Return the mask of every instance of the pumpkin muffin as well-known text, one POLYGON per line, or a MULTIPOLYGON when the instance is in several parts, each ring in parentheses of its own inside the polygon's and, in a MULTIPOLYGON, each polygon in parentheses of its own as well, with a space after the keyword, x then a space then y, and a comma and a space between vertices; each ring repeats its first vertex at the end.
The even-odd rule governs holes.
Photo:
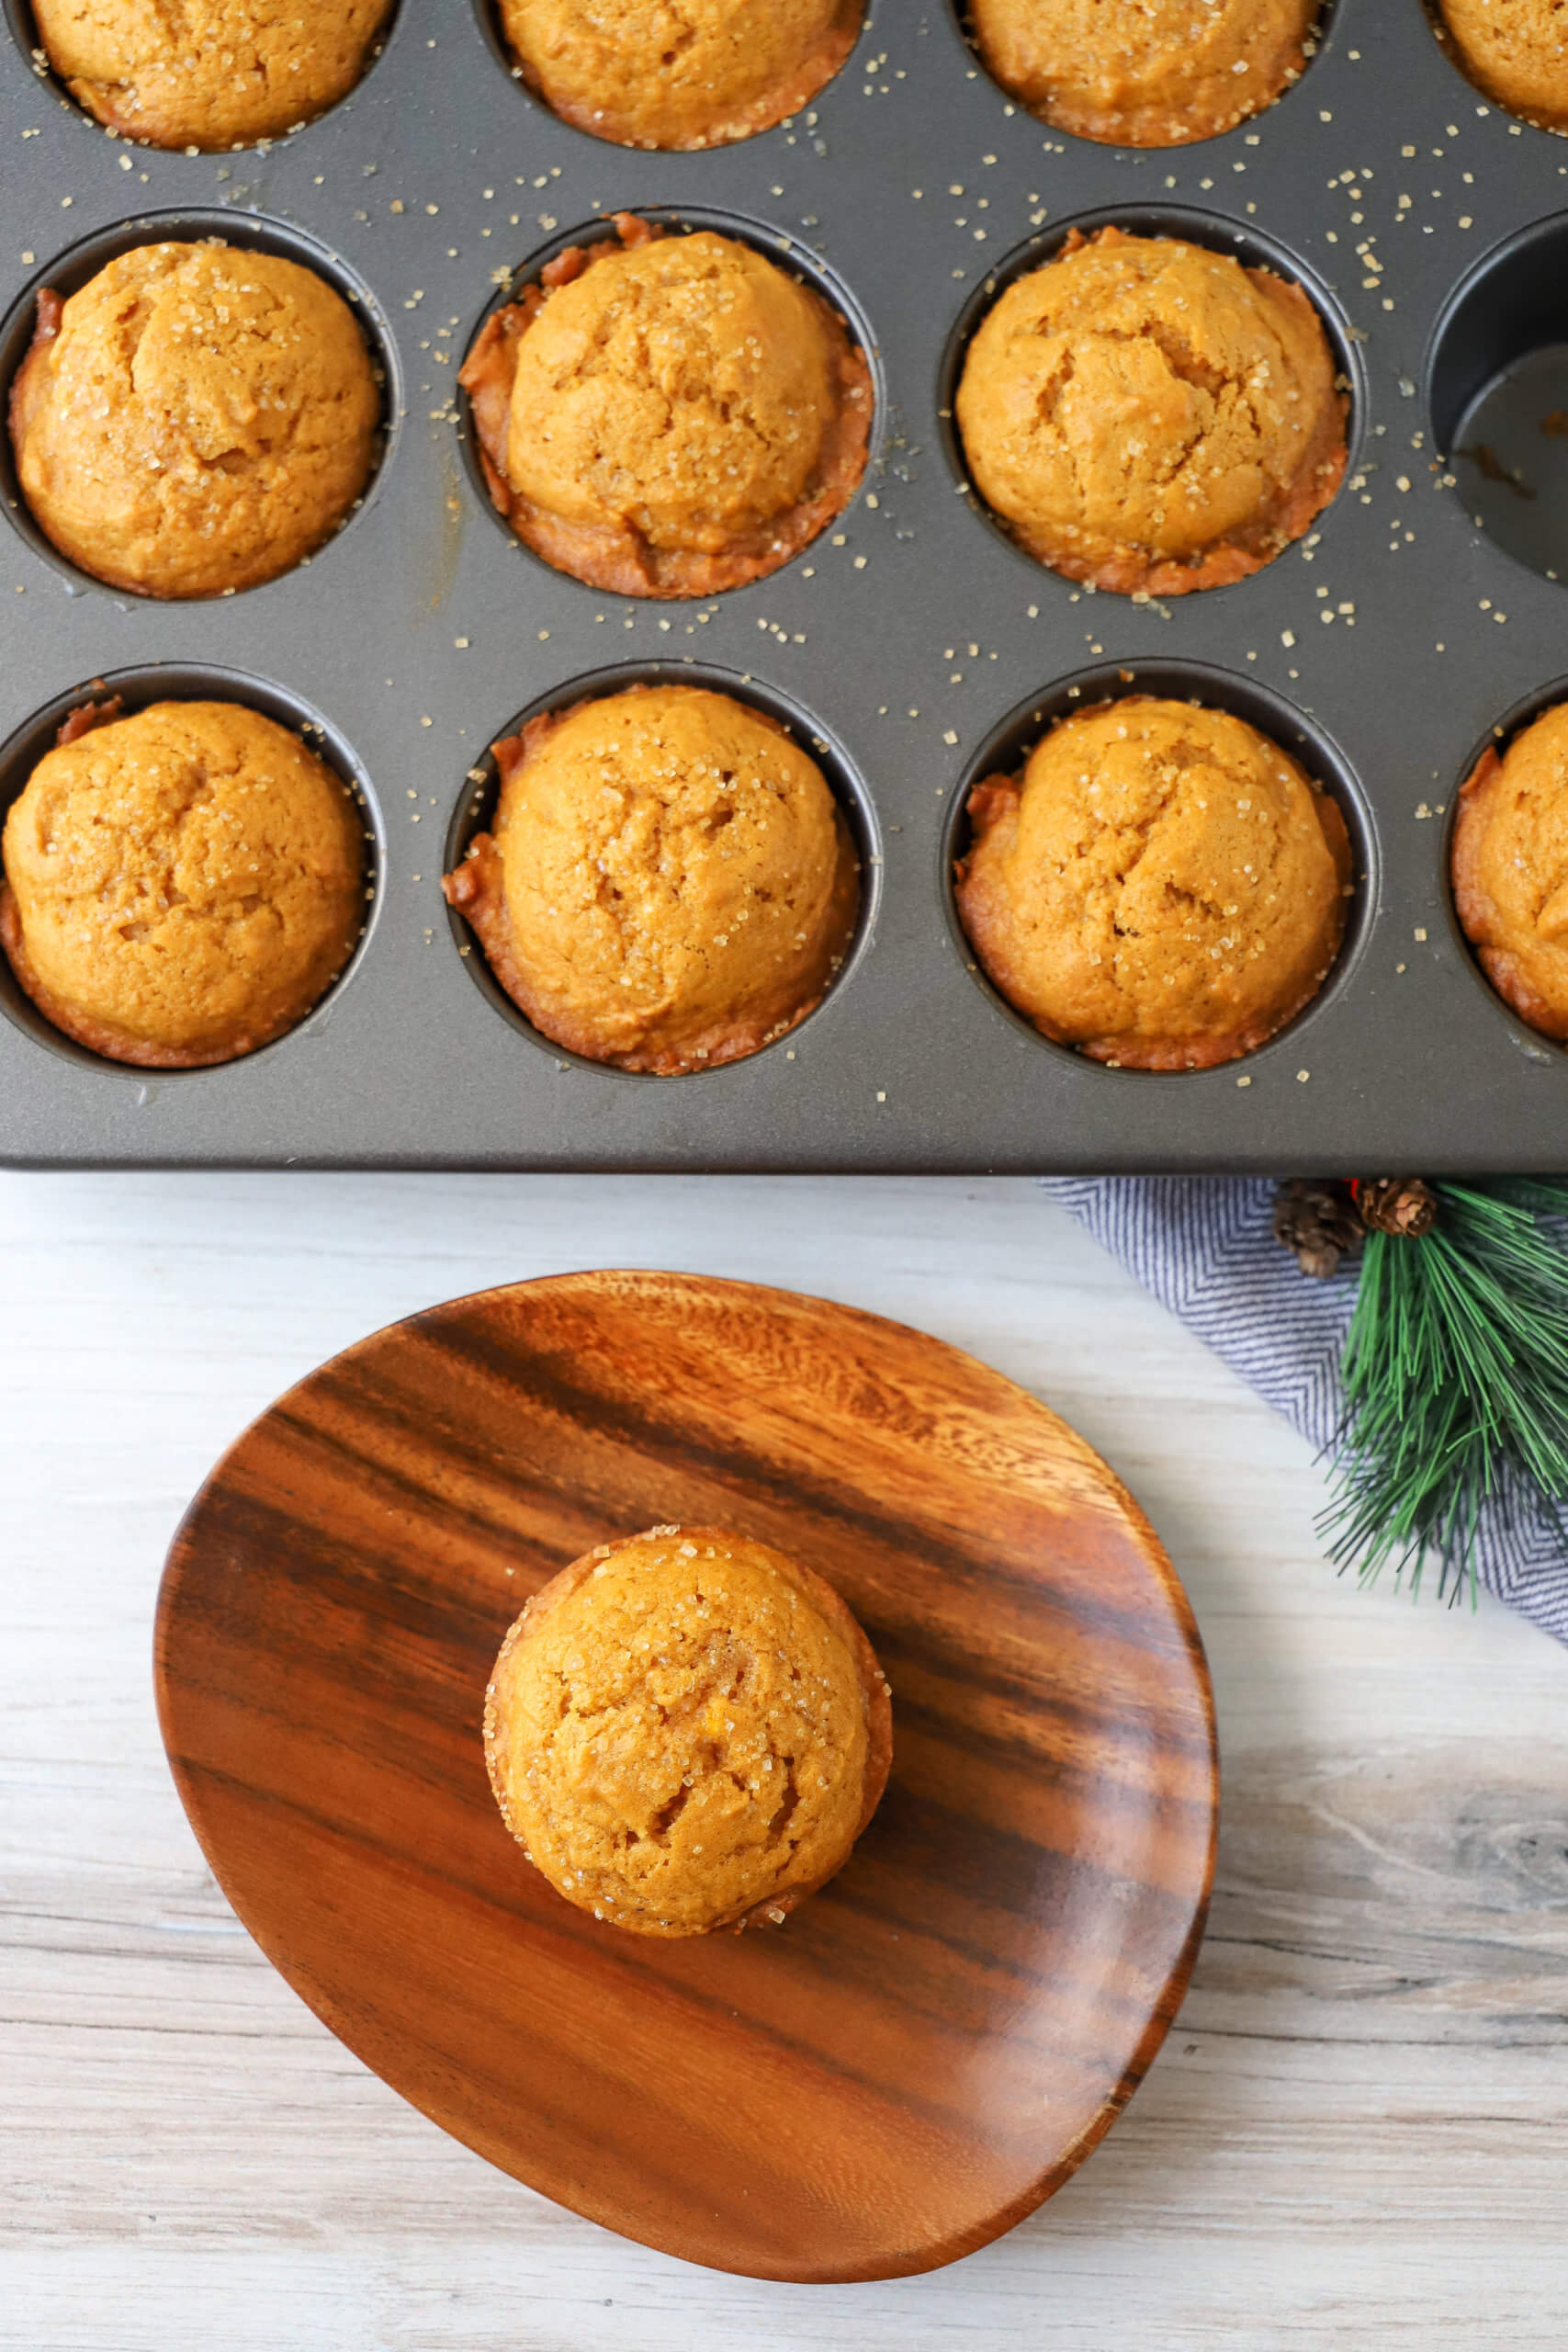
POLYGON ((1441 26, 1466 75, 1500 107, 1538 126, 1558 131, 1568 130, 1568 18, 1555 0, 1438 0, 1441 26))
POLYGON ((1454 898, 1460 922, 1495 989, 1527 1023, 1550 1037, 1568 1042, 1568 705, 1559 705, 1537 719, 1501 752, 1490 746, 1461 790, 1451 853, 1454 898))
POLYGON ((726 144, 765 130, 807 105, 843 65, 860 32, 863 0, 499 0, 502 27, 527 85, 572 127, 622 145, 644 149, 693 150, 726 144))
POLYGON ((639 1934, 682 1938, 783 1917, 841 1869, 884 1793, 892 1750, 890 1693, 867 1639, 842 1600, 818 1574, 766 1545, 714 1527, 660 1526, 587 1553, 535 1594, 505 1636, 486 1696, 483 1736, 491 1781, 506 1826, 552 1886, 574 1906, 639 1934))
POLYGON ((314 272, 277 254, 212 243, 148 244, 118 256, 69 300, 40 291, 34 342, 11 390, 10 426, 22 492, 39 526, 69 560, 116 588, 163 599, 210 596, 255 586, 296 566, 340 527, 367 487, 376 460, 381 404, 367 347, 347 303, 314 272))
POLYGON ((51 65, 81 105, 116 136, 169 149, 228 150, 282 136, 337 103, 359 79, 396 0, 32 0, 38 32, 51 65))
POLYGON ((820 1002, 847 951, 859 910, 859 864, 846 821, 819 767, 773 719, 717 692, 683 685, 639 686, 531 721, 519 735, 494 746, 502 782, 492 831, 479 834, 443 889, 475 931, 497 979, 538 1031, 571 1052, 628 1070, 672 1075, 748 1057, 797 1024, 820 1002))
POLYGON ((1030 553, 1067 577, 1117 592, 1168 597, 1230 583, 1259 570, 1304 532, 1338 490, 1346 465, 1348 399, 1337 387, 1336 362, 1320 317, 1299 285, 1179 239, 1134 236, 1109 227, 1088 240, 1075 231, 1054 260, 1009 285, 973 335, 956 397, 956 416, 974 487, 1030 553))
POLYGON ((541 283, 490 317, 461 372, 492 500, 523 540, 553 566, 615 594, 666 598, 705 596, 773 572, 813 539, 850 500, 864 469, 874 406, 869 366, 829 304, 749 245, 711 232, 658 236, 644 221, 618 215, 618 239, 566 251, 544 270, 541 283))
POLYGON ((1088 140, 1134 147, 1168 147, 1213 138, 1266 108, 1303 72, 1307 40, 1322 0, 972 0, 971 15, 976 44, 991 74, 1014 98, 1055 127, 1088 140))
POLYGON ((107 1058, 149 1068, 195 1068, 229 1061, 262 1047, 303 1019, 349 959, 363 924, 364 819, 340 777, 285 728, 247 707, 215 702, 163 702, 122 718, 117 702, 72 715, 14 805, 5 825, 0 941, 20 987, 57 1029, 107 1058))
POLYGON ((1351 880, 1350 845, 1341 811, 1275 743, 1230 713, 1139 695, 1078 711, 1052 729, 1032 753, 1020 778, 991 778, 976 787, 968 804, 974 843, 957 867, 957 907, 983 968, 1000 993, 1047 1037, 1113 1066, 1148 1070, 1203 1069, 1259 1046, 1308 1004, 1326 978, 1340 947, 1351 880))

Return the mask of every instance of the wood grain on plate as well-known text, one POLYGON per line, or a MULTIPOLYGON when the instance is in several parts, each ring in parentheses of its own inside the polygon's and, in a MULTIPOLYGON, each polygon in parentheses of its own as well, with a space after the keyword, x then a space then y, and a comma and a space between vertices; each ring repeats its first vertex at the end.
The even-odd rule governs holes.
POLYGON ((686 2259, 762 2277, 803 2280, 886 2278, 947 2262, 993 2238, 1060 2186, 1132 2095, 1179 2003, 1199 1940, 1213 1871, 1217 1780, 1209 1679, 1185 1596, 1137 1505, 1083 1442, 1031 1396, 969 1357, 903 1327, 811 1298, 691 1276, 607 1272, 525 1283, 434 1309, 367 1340, 293 1389, 234 1445, 192 1506, 173 1544, 159 1601, 154 1656, 163 1732, 183 1800, 218 1878, 250 1931, 310 2007, 403 2097, 498 2165, 590 2218, 686 2259), (558 1899, 505 1834, 488 1788, 480 1741, 483 1690, 502 1634, 527 1594, 592 1543, 663 1520, 727 1523, 795 1554, 832 1579, 866 1626, 894 1688, 895 1763, 886 1798, 843 1873, 779 1930, 654 1944, 597 1924, 558 1899))

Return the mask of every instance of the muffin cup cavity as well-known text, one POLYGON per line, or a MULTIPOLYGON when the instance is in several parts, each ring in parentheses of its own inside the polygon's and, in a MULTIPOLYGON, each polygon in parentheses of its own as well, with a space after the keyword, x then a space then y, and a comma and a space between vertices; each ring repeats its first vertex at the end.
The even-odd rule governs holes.
POLYGON ((630 154, 690 155, 696 160, 739 146, 743 147, 797 119, 806 108, 820 105, 852 62, 855 49, 871 27, 879 0, 863 0, 854 36, 840 63, 788 113, 730 138, 694 147, 655 147, 637 141, 620 141, 556 110, 545 95, 530 83, 506 35, 499 0, 471 0, 482 41, 496 63, 532 107, 536 107, 550 124, 591 141, 596 148, 630 154))
MULTIPOLYGON (((876 926, 883 869, 879 827, 874 805, 860 770, 840 741, 797 702, 753 678, 694 662, 653 662, 620 665, 583 674, 548 690, 491 731, 492 743, 515 735, 532 719, 641 686, 692 686, 722 694, 778 721, 819 766, 850 828, 860 863, 860 910, 848 949, 822 1001, 802 1022, 757 1052, 713 1068, 666 1076, 629 1071, 570 1051, 537 1031, 495 978, 476 934, 459 910, 447 906, 447 927, 453 942, 479 993, 524 1040, 558 1064, 628 1084, 660 1087, 685 1083, 715 1084, 792 1044, 849 989, 876 926)), ((488 748, 464 779, 447 827, 442 871, 455 873, 476 836, 489 829, 494 814, 501 779, 493 751, 488 748)))
POLYGON ((1440 895, 1451 944, 1475 986, 1513 1042, 1534 1059, 1568 1067, 1568 1043, 1537 1028, 1496 989, 1483 966, 1477 947, 1466 933, 1458 912, 1453 871, 1454 848, 1462 790, 1489 750, 1505 758, 1514 742, 1548 712, 1568 704, 1568 674, 1540 686, 1508 708, 1472 746, 1451 777, 1438 838, 1441 863, 1440 895))
MULTIPOLYGON (((79 103, 48 60, 30 0, 0 0, 6 24, 17 47, 34 74, 65 109, 95 130, 103 131, 107 127, 79 103)), ((353 86, 331 106, 277 136, 209 151, 214 153, 263 153, 329 121, 366 86, 394 39, 405 16, 403 0, 395 1, 369 52, 365 68, 353 86)), ((138 146, 153 154, 177 152, 118 132, 109 133, 118 145, 138 146)))
MULTIPOLYGON (((1225 129, 1170 146, 1110 142, 1087 138, 1060 125, 1049 125, 1053 137, 1118 154, 1171 154, 1213 144, 1218 139, 1238 136, 1269 119, 1276 107, 1289 101, 1293 92, 1306 83, 1333 30, 1339 0, 1321 0, 1304 42, 1306 68, 1261 107, 1225 129)), ((948 0, 948 14, 960 40, 1010 115, 1016 113, 1028 125, 1043 119, 997 79, 990 69, 977 36, 971 0, 948 0)))
MULTIPOLYGON (((1109 227, 1136 237, 1175 239, 1235 259, 1246 268, 1263 268, 1299 285, 1317 311, 1334 358, 1337 385, 1348 396, 1346 480, 1356 471, 1366 426, 1367 388, 1364 363, 1338 301, 1312 266, 1268 233, 1215 213, 1172 205, 1129 204, 1101 207, 1055 221, 1005 256, 969 296, 951 330, 939 366, 937 388, 938 429, 946 461, 965 504, 1036 580, 1055 580, 1067 592, 1077 584, 1030 552, 974 487, 956 417, 957 393, 975 334, 1003 293, 1020 278, 1055 260, 1075 233, 1087 241, 1109 227)), ((1326 533, 1339 501, 1337 495, 1317 516, 1311 528, 1326 533)), ((1218 585, 1200 591, 1203 602, 1227 590, 1218 585)), ((1245 593, 1247 578, 1230 584, 1245 593)))
POLYGON ((1380 897, 1378 837, 1365 794, 1347 758, 1319 723, 1258 681, 1195 662, 1156 659, 1101 663, 1062 678, 1009 713, 989 733, 965 765, 951 802, 940 842, 939 894, 949 937, 970 979, 1006 1022, 1044 1053, 1066 1057, 1104 1082, 1146 1083, 1163 1077, 1189 1085, 1206 1081, 1234 1087, 1236 1074, 1293 1040, 1348 983, 1366 945, 1380 897), (1116 1068, 1048 1039, 1000 993, 987 975, 958 913, 954 868, 973 843, 969 797, 989 776, 1016 776, 1037 744, 1058 722, 1098 705, 1142 695, 1191 703, 1230 713, 1274 741, 1335 799, 1345 820, 1351 845, 1353 887, 1342 940, 1332 970, 1309 1003, 1264 1044, 1213 1068, 1169 1072, 1116 1068))
POLYGON ((1567 211, 1539 221, 1492 249, 1458 283, 1438 315, 1427 350, 1427 398, 1434 440, 1464 512, 1499 548, 1548 580, 1568 584, 1568 320, 1560 291, 1568 276, 1567 211))
MULTIPOLYGON (((39 293, 47 288, 67 300, 119 256, 147 244, 219 241, 238 250, 274 254, 310 270, 341 296, 362 328, 380 400, 381 418, 373 470, 363 492, 344 522, 305 562, 321 563, 370 506, 391 464, 404 403, 395 343, 381 309, 367 285, 332 251, 303 232, 284 222, 217 209, 193 209, 143 214, 118 223, 68 248, 36 271, 0 324, 0 400, 8 407, 12 386, 34 340, 39 293)), ((133 603, 160 602, 109 584, 70 560, 48 537, 33 516, 20 488, 9 429, 0 429, 0 500, 17 535, 70 585, 133 603)), ((287 571, 255 587, 221 595, 172 599, 170 609, 202 606, 285 587, 294 572, 287 571)))
POLYGON ((285 1051, 325 1022, 328 1011, 361 968, 378 917, 386 852, 381 813, 373 788, 346 736, 310 705, 276 683, 226 667, 173 662, 125 668, 83 681, 51 699, 0 745, 0 827, 40 760, 54 747, 61 724, 85 704, 118 697, 125 717, 162 701, 222 701, 252 709, 299 736, 350 787, 363 818, 365 916, 359 937, 343 970, 300 1022, 251 1055, 199 1068, 143 1068, 91 1052, 54 1026, 24 992, 4 956, 0 954, 0 1012, 39 1045, 78 1067, 148 1088, 209 1080, 285 1051))
MULTIPOLYGON (((888 404, 884 368, 871 323, 851 289, 817 254, 786 232, 743 216, 700 206, 680 207, 638 205, 626 209, 661 235, 707 231, 749 246, 818 294, 840 317, 871 373, 873 409, 863 469, 847 502, 823 528, 832 528, 850 514, 879 475, 888 404)), ((465 367, 490 320, 538 283, 548 266, 572 248, 590 249, 619 241, 615 215, 607 211, 559 232, 529 253, 476 317, 465 345, 465 367)), ((566 592, 599 596, 626 593, 590 587, 574 574, 551 564, 529 547, 497 507, 488 484, 470 395, 459 382, 456 391, 457 426, 470 487, 483 512, 506 537, 566 592)), ((669 601, 706 602, 738 591, 728 588, 671 597, 669 601)), ((805 556, 814 538, 777 569, 784 572, 805 556)))

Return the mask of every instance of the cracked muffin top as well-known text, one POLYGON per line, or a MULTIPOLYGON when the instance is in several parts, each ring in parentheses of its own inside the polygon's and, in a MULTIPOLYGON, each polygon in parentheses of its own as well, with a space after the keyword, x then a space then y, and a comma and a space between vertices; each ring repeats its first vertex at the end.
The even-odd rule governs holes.
POLYGON ((1161 1070, 1205 1069, 1262 1045, 1312 1000, 1333 967, 1343 935, 1351 874, 1350 846, 1341 810, 1274 741, 1230 713, 1141 695, 1080 710, 1052 729, 1032 752, 1021 777, 984 781, 968 802, 974 843, 958 867, 957 907, 984 969, 1000 993, 1046 1036, 1119 1068, 1161 1070))
POLYGON ((881 1798, 892 1755, 890 1695, 869 1644, 847 1606, 823 1578, 769 1546, 714 1527, 661 1526, 585 1554, 536 1593, 506 1634, 485 1700, 484 1739, 491 1781, 507 1827, 558 1893, 594 1917, 643 1934, 680 1938, 784 1915, 841 1869, 881 1798))
POLYGON ((826 300, 747 243, 709 232, 660 235, 632 215, 618 215, 618 240, 567 250, 520 299, 491 314, 461 370, 493 501, 525 542, 556 567, 612 594, 655 597, 704 596, 763 576, 792 558, 843 508, 863 473, 873 411, 870 367, 826 300))
POLYGON ((820 1001, 847 950, 860 907, 859 865, 850 831, 822 771, 774 719, 718 692, 679 684, 636 687, 537 719, 494 748, 502 780, 492 831, 479 835, 444 890, 474 929, 500 983, 541 1033, 571 1051, 628 1069, 671 1075, 744 1057, 795 1026, 820 1001))
POLYGON ((1538 126, 1559 131, 1568 130, 1568 16, 1559 0, 1438 0, 1448 41, 1470 79, 1499 106, 1538 126))
POLYGON ((1459 920, 1493 986, 1526 1023, 1549 1036, 1568 1042, 1568 705, 1560 705, 1542 715, 1502 751, 1489 747, 1461 789, 1450 856, 1459 920))
POLYGON ((1335 359, 1317 311, 1297 284, 1179 239, 1134 236, 1109 227, 1087 241, 1075 231, 1055 259, 1008 286, 973 335, 956 398, 956 415, 972 482, 1030 553, 1066 576, 1109 589, 1164 597, 1229 583, 1258 571, 1307 528, 1337 491, 1346 467, 1348 400, 1337 387, 1335 359))
POLYGON ((990 73, 1017 100, 1055 127, 1088 140, 1137 147, 1167 147, 1214 137, 1269 107, 1304 68, 1308 37, 1322 0, 972 0, 971 15, 977 46, 990 73))
POLYGON ((572 127, 611 141, 644 149, 693 150, 729 143, 764 130, 807 106, 840 68, 859 35, 863 0, 499 0, 502 29, 528 85, 572 127))
POLYGON ((344 783, 293 734, 253 709, 220 702, 163 702, 122 718, 115 703, 72 715, 6 820, 0 939, 20 986, 56 1028, 106 1057, 150 1068, 199 1067, 231 1060, 264 1046, 302 1020, 350 957, 364 920, 364 817, 344 783))
POLYGON ((225 150, 278 138, 337 103, 361 77, 396 0, 32 0, 38 32, 51 64, 78 102, 117 136, 174 149, 225 150))
POLYGON ((345 519, 369 481, 376 457, 381 407, 369 354, 347 303, 315 273, 285 257, 212 243, 143 245, 118 257, 68 300, 42 291, 34 343, 12 387, 10 425, 22 492, 36 521, 67 559, 115 587, 163 599, 209 596, 254 586, 285 571, 313 552, 345 519))

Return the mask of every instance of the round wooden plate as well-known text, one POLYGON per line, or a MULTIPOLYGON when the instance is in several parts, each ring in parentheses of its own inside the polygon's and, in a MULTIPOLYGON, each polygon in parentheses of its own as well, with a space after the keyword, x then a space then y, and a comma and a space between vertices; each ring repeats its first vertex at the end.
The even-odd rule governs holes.
POLYGON ((1033 1397, 973 1359, 916 1331, 830 1304, 743 1284, 637 1272, 539 1280, 446 1305, 366 1340, 294 1388, 236 1442, 194 1502, 172 1546, 158 1605, 154 1659, 164 1737, 183 1801, 218 1880, 255 1939, 319 2017, 405 2098, 509 2174, 610 2228, 694 2262, 780 2280, 863 2280, 931 2268, 992 2240, 1061 2185, 1125 2104, 1162 2041, 1189 1979, 1211 1887, 1218 1793, 1211 1690, 1198 1634, 1177 1577, 1137 1505, 1086 1443, 1033 1397), (599 1925, 557 1897, 505 1833, 485 1779, 482 1693, 502 1634, 528 1594, 593 1543, 660 1521, 727 1523, 796 1555, 832 1579, 866 1626, 894 1690, 894 1772, 883 1804, 841 1875, 779 1928, 662 1942, 599 1925))

